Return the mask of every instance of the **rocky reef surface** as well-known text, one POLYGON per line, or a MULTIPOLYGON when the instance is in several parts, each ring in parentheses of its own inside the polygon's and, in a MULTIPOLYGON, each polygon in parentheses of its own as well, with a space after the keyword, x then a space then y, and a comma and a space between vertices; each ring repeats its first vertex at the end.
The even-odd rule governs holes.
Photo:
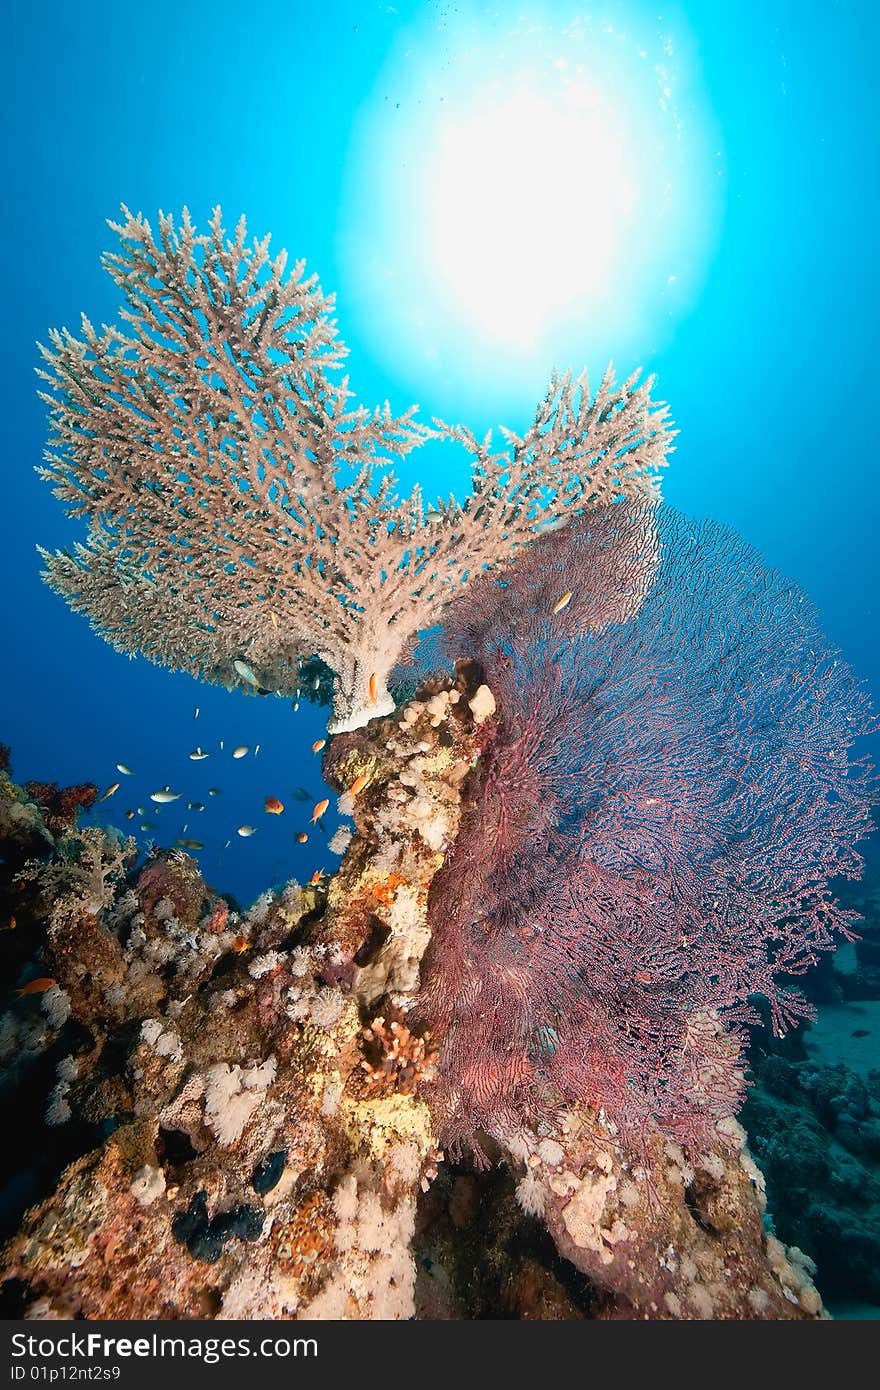
MULTIPOLYGON (((10 1000, 2 1020, 5 1246, 1 1257, 5 1315, 33 1318, 694 1318, 807 1319, 825 1316, 810 1257, 768 1229, 764 1180, 738 1123, 729 1120, 715 1149, 690 1155, 658 1132, 631 1144, 598 1112, 571 1106, 536 1125, 480 1135, 488 1169, 447 1161, 434 1099, 443 1041, 414 1023, 431 883, 451 846, 494 713, 493 693, 466 665, 453 681, 435 681, 390 717, 330 740, 323 767, 356 824, 337 876, 267 891, 242 915, 206 886, 192 856, 158 849, 140 866, 132 843, 108 830, 76 827, 81 797, 30 793, 0 772, 0 953, 10 1000)), ((790 1069, 809 1065, 770 1054, 758 1065, 760 1088, 750 1105, 785 1106, 791 1090, 827 1115, 790 1069)), ((866 1096, 844 1085, 846 1103, 832 1106, 841 1143, 866 1096)), ((754 1150, 778 1184, 769 1119, 754 1150)), ((805 1246, 815 1248, 816 1222, 804 1224, 805 1246)))
POLYGON ((807 1251, 818 1266, 820 1287, 836 1316, 880 1317, 880 894, 870 865, 864 884, 842 885, 842 897, 860 914, 859 939, 823 961, 822 969, 800 982, 817 1006, 817 1019, 780 1042, 763 1030, 755 1033, 750 1057, 753 1082, 741 1117, 749 1132, 751 1148, 765 1175, 774 1228, 780 1237, 807 1251))

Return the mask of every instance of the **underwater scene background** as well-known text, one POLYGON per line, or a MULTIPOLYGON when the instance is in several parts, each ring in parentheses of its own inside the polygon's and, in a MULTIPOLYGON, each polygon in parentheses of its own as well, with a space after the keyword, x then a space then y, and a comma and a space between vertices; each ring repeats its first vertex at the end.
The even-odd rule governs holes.
MULTIPOLYGON (((99 1, 22 7, 8 19, 3 92, 8 202, 3 369, 7 383, 6 496, 2 512, 7 661, 0 726, 16 782, 120 784, 80 820, 133 833, 143 850, 193 841, 205 883, 243 910, 267 889, 338 868, 329 842, 344 819, 311 746, 325 737, 328 711, 309 701, 257 695, 246 677, 223 689, 112 650, 41 581, 37 546, 64 550, 86 534, 36 474, 48 436, 33 369, 51 328, 118 323, 120 293, 99 262, 115 246, 120 204, 152 221, 187 207, 200 232, 220 204, 228 232, 245 213, 250 233, 301 259, 331 293, 356 401, 466 423, 477 437, 501 425, 524 431, 554 369, 588 369, 595 386, 612 358, 621 380, 642 363, 679 432, 662 480, 663 497, 687 517, 725 523, 812 598, 826 633, 874 699, 880 695, 874 347, 877 313, 877 96, 871 73, 880 21, 873 3, 645 4, 336 3, 319 7, 268 0, 255 14, 239 3, 157 3, 135 11, 99 1), (169 787, 180 799, 162 805, 150 797, 169 787), (326 796, 328 813, 310 824, 311 809, 326 796)), ((743 1113, 781 1239, 816 1260, 825 1302, 840 1315, 876 1316, 880 1292, 880 850, 876 834, 861 845, 867 873, 841 889, 843 905, 864 914, 863 941, 843 946, 804 986, 819 1008, 818 1021, 776 1043, 762 1034, 751 1056, 756 1082, 743 1113)), ((404 458, 398 473, 405 493, 419 480, 428 499, 469 488, 465 451, 433 440, 404 458)), ((7 1203, 13 1228, 29 1188, 14 1181, 7 1203)), ((858 748, 876 762, 880 744, 872 731, 858 748)))

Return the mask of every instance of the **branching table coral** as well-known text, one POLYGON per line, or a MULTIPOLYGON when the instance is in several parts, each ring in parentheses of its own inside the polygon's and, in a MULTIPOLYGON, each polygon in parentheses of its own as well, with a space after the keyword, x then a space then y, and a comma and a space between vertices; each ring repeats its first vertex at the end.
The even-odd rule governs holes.
POLYGON ((217 209, 208 234, 197 234, 186 212, 179 227, 162 215, 156 237, 145 219, 128 213, 116 228, 123 247, 104 262, 126 301, 121 328, 96 329, 83 317, 82 337, 53 332, 42 372, 56 445, 42 471, 71 513, 90 520, 88 543, 45 557, 47 580, 117 648, 219 683, 296 694, 305 665, 318 656, 335 674, 333 729, 351 728, 393 710, 386 679, 409 639, 438 620, 441 609, 482 567, 503 565, 543 527, 617 498, 653 498, 673 435, 665 406, 650 401, 651 380, 640 383, 638 372, 618 387, 609 368, 594 397, 585 378, 554 377, 527 432, 504 431, 506 446, 500 452, 462 426, 421 426, 413 415, 351 408, 348 383, 337 371, 346 351, 337 337, 331 304, 298 262, 288 274, 285 253, 270 259, 267 239, 249 245, 243 218, 228 240, 217 209), (472 495, 426 506, 420 487, 400 500, 388 465, 431 437, 458 441, 472 456, 472 495))

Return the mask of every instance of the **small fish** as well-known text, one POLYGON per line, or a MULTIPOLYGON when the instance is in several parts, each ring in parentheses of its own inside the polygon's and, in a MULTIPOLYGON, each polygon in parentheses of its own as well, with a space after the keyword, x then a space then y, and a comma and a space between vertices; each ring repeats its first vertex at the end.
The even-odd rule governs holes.
POLYGON ((311 821, 313 824, 317 823, 326 812, 330 804, 329 798, 324 798, 316 803, 313 810, 311 821))
POLYGON ((197 801, 192 801, 187 803, 187 809, 194 811, 204 811, 205 807, 204 803, 197 801))
POLYGON ((140 824, 140 829, 143 831, 149 831, 157 828, 157 822, 147 821, 140 824))
POLYGON ((254 751, 254 755, 255 757, 259 754, 261 746, 259 743, 255 746, 254 751))
POLYGON ((224 751, 224 740, 220 739, 222 740, 219 740, 219 747, 220 751, 224 751))
POLYGON ((212 797, 217 796, 221 794, 221 788, 211 787, 213 788, 209 788, 208 795, 212 797))
POLYGON ((244 661, 236 658, 233 662, 234 668, 238 675, 251 686, 258 687, 260 683, 250 667, 244 661))
POLYGON ((277 632, 279 625, 279 621, 277 613, 273 610, 270 610, 270 618, 275 629, 277 632))
POLYGON ((124 813, 126 819, 131 820, 135 818, 135 811, 128 808, 124 813))
POLYGON ((326 746, 326 739, 318 739, 312 744, 311 749, 312 753, 316 754, 326 746))
POLYGON ((200 708, 195 706, 193 718, 198 718, 200 713, 200 708))
POLYGON ((371 702, 375 702, 378 694, 378 676, 375 672, 370 675, 368 684, 369 698, 371 702))
POLYGON ((308 834, 305 832, 298 832, 296 836, 297 841, 301 844, 307 843, 309 838, 308 834))
POLYGON ((116 766, 117 771, 118 771, 124 775, 134 775, 133 771, 127 766, 121 763, 117 763, 116 766))
POLYGON ((292 708, 295 713, 299 710, 300 705, 299 701, 294 701, 292 704, 292 708))
POLYGON ((235 748, 232 755, 234 759, 239 759, 247 755, 249 751, 248 746, 243 745, 235 748))
POLYGON ((5 929, 8 930, 15 930, 17 926, 17 922, 15 916, 11 915, 5 929))
POLYGON ((264 805, 264 809, 266 813, 278 815, 284 812, 284 805, 278 798, 271 796, 267 796, 264 805))
POLYGON ((250 948, 250 943, 244 935, 240 935, 235 938, 231 944, 231 949, 238 954, 242 954, 250 948))
POLYGON ((243 825, 237 828, 238 835, 244 837, 249 837, 256 833, 256 827, 248 825, 243 825))
POLYGON ((159 804, 167 804, 175 801, 180 798, 181 794, 172 792, 166 788, 151 794, 150 799, 159 804))
POLYGON ((99 799, 98 805, 99 804, 105 801, 114 794, 119 789, 120 783, 118 782, 111 785, 99 799))
POLYGON ((318 884, 325 875, 323 870, 319 869, 314 872, 309 882, 309 886, 314 886, 318 884))
POLYGON ((572 591, 568 591, 557 601, 552 610, 553 615, 556 615, 566 608, 570 602, 573 596, 572 591))
POLYGON ((432 523, 441 520, 443 515, 440 511, 435 508, 431 508, 425 512, 425 520, 432 523))
POLYGON ((208 758, 211 755, 199 746, 188 755, 190 760, 196 761, 200 761, 208 758))
POLYGON ((311 793, 300 785, 293 790, 292 795, 293 799, 300 801, 308 801, 311 797, 311 793))
POLYGON ((851 1036, 854 1038, 861 1038, 869 1036, 871 1030, 860 1028, 852 1031, 851 1036))
POLYGON ((204 843, 196 839, 181 837, 175 841, 176 846, 197 851, 203 850, 205 847, 204 843))
POLYGON ((368 780, 368 774, 362 772, 355 780, 348 790, 348 795, 355 798, 364 788, 367 784, 368 780))
POLYGON ((39 977, 29 982, 29 983, 15 991, 18 997, 30 996, 44 992, 56 985, 56 980, 52 977, 39 977))
POLYGON ((137 813, 140 817, 146 814, 146 808, 142 806, 137 808, 137 813))

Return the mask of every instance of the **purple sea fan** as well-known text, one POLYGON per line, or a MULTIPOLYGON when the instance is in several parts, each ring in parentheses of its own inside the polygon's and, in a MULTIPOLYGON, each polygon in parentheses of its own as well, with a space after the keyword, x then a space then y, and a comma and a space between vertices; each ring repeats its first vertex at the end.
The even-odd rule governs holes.
POLYGON ((779 1033, 810 1012, 802 996, 784 985, 850 932, 855 918, 833 901, 828 879, 862 872, 855 845, 868 826, 872 781, 867 764, 849 759, 850 745, 869 725, 868 699, 823 634, 808 599, 731 531, 660 508, 621 505, 593 514, 538 542, 505 574, 481 577, 450 613, 438 643, 445 659, 467 656, 481 664, 499 707, 481 766, 471 779, 457 844, 433 883, 430 902, 432 941, 424 965, 420 1011, 442 1043, 438 1098, 450 1147, 536 1120, 569 1103, 586 1102, 631 1136, 652 1125, 690 1146, 712 1141, 719 1121, 734 1114, 742 1094, 744 1026, 757 1017, 749 996, 764 995, 779 1033))

